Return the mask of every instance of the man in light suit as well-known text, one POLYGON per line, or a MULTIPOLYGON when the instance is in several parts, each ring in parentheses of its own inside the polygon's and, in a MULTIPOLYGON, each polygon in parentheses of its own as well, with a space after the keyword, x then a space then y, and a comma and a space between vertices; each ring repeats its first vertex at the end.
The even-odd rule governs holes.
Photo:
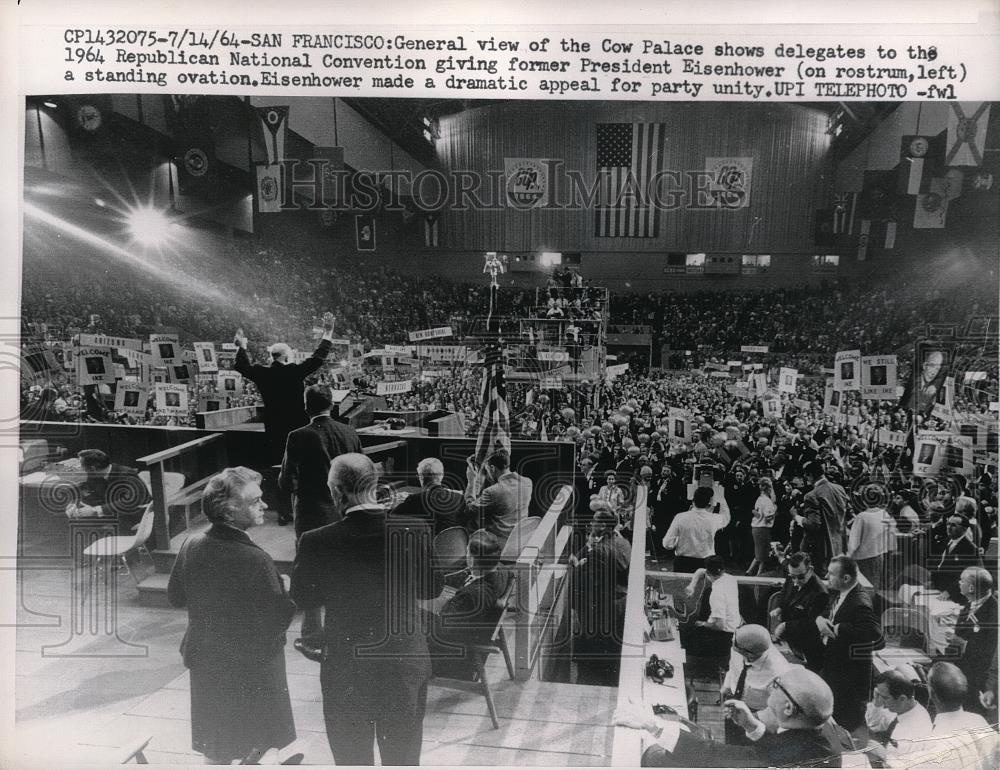
POLYGON ((533 484, 531 479, 520 475, 510 469, 510 456, 507 450, 499 449, 486 460, 483 470, 488 484, 479 495, 475 495, 476 471, 470 465, 467 472, 468 484, 465 494, 466 502, 466 527, 470 532, 483 528, 497 536, 503 547, 515 525, 527 517, 532 495, 533 484))
POLYGON ((849 502, 848 495, 842 486, 831 482, 826 478, 824 465, 818 461, 813 461, 806 466, 804 477, 814 488, 803 497, 803 515, 796 517, 796 522, 806 530, 806 537, 803 543, 803 550, 809 553, 818 572, 825 573, 826 567, 832 556, 846 552, 846 537, 845 520, 849 502))
MULTIPOLYGON (((332 400, 329 388, 324 385, 314 385, 307 389, 305 395, 305 409, 310 418, 310 423, 289 433, 278 481, 281 490, 291 494, 295 529, 297 542, 305 532, 327 525, 342 518, 331 496, 327 481, 332 460, 342 454, 362 452, 360 439, 353 429, 334 420, 330 415, 332 400)), ((322 607, 304 610, 300 638, 295 640, 294 647, 312 660, 321 655, 316 637, 322 633, 322 607)))

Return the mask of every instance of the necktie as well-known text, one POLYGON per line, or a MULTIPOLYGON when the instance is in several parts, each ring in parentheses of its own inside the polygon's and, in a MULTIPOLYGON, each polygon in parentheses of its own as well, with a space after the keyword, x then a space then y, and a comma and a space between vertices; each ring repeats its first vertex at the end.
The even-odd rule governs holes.
POLYGON ((898 748, 898 745, 896 741, 892 739, 892 735, 898 724, 898 718, 895 718, 890 724, 887 729, 886 734, 886 740, 887 744, 891 744, 893 747, 898 748))
POLYGON ((710 602, 710 598, 712 590, 712 584, 706 580, 706 584, 701 597, 697 620, 706 621, 710 616, 711 611, 710 602))
POLYGON ((739 677, 733 697, 738 700, 742 700, 744 694, 747 676, 751 665, 750 663, 745 663, 739 677))

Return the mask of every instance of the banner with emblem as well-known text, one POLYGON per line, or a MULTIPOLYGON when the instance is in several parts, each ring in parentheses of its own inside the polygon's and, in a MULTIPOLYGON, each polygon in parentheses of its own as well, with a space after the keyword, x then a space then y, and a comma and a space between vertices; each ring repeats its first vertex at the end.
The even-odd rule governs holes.
POLYGON ((897 359, 895 355, 861 357, 861 395, 863 399, 892 400, 897 399, 897 359))
POLYGON ((169 383, 155 383, 155 403, 157 413, 177 417, 188 416, 188 391, 186 385, 169 383))
POLYGON ((216 373, 219 369, 213 342, 196 342, 193 344, 199 373, 208 374, 216 373))
POLYGON ((918 229, 940 229, 945 227, 949 200, 948 196, 949 184, 945 178, 933 178, 928 192, 917 196, 917 201, 914 211, 913 228, 918 229))
POLYGON ((947 136, 947 150, 945 158, 945 166, 978 166, 982 165, 986 137, 990 114, 990 104, 986 102, 949 102, 951 110, 948 117, 947 136))
POLYGON ((259 213, 277 213, 281 212, 282 168, 281 164, 275 163, 273 164, 256 164, 257 195, 258 209, 259 213))
POLYGON ((257 112, 262 124, 266 154, 268 164, 276 164, 285 158, 285 144, 287 129, 289 106, 284 106, 256 107, 257 112))
POLYGON ((707 193, 716 208, 722 210, 734 210, 749 207, 750 200, 753 165, 753 157, 742 157, 728 156, 726 157, 706 157, 706 171, 709 176, 707 193))
POLYGON ((514 209, 525 210, 545 207, 549 201, 548 168, 546 158, 504 158, 507 205, 514 209))
POLYGON ((134 383, 119 383, 115 395, 115 404, 114 408, 117 413, 123 413, 132 417, 141 417, 145 415, 148 398, 148 387, 142 384, 134 383))

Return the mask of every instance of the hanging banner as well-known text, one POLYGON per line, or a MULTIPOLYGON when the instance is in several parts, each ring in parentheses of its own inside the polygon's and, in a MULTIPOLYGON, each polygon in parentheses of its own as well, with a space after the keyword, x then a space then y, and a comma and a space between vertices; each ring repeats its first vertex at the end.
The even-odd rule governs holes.
MULTIPOLYGON (((768 345, 741 345, 740 351, 744 353, 760 353, 764 354, 768 353, 769 347, 768 345)), ((729 364, 732 365, 732 362, 729 364)))
POLYGON ((146 411, 149 389, 143 384, 119 383, 115 396, 115 411, 133 417, 143 417, 146 411))
POLYGON ((217 391, 228 396, 241 396, 243 393, 243 378, 241 374, 235 371, 229 370, 220 370, 217 374, 217 391))
POLYGON ((913 472, 915 476, 931 477, 943 474, 953 475, 958 474, 971 479, 973 471, 973 448, 969 437, 945 431, 918 432, 915 437, 913 472))
POLYGON ((897 357, 893 355, 882 355, 878 356, 866 356, 861 358, 861 395, 864 399, 887 400, 895 400, 897 396, 897 357))
POLYGON ((75 351, 77 385, 81 386, 112 382, 114 381, 111 348, 93 346, 80 348, 75 351))
POLYGON ((216 373, 219 369, 213 342, 195 342, 194 347, 199 373, 208 374, 216 373))
POLYGON ((375 220, 374 216, 365 214, 366 215, 355 215, 356 247, 358 251, 376 251, 376 239, 375 220))
POLYGON ((464 345, 442 346, 424 345, 416 346, 416 355, 421 358, 426 358, 436 361, 448 361, 465 362, 468 355, 468 347, 464 345))
POLYGON ((262 124, 266 154, 268 164, 276 164, 285 159, 285 147, 289 110, 289 106, 273 106, 271 107, 256 107, 257 112, 262 124))
POLYGON ((834 375, 834 389, 838 391, 860 390, 860 378, 861 356, 860 350, 838 351, 835 356, 834 375))
POLYGON ((169 334, 158 333, 150 335, 150 343, 153 361, 153 365, 157 367, 164 367, 180 362, 181 354, 179 343, 179 338, 177 334, 169 334))
POLYGON ((122 348, 137 351, 141 351, 143 347, 143 343, 141 339, 120 337, 98 334, 80 333, 78 342, 81 347, 87 347, 96 346, 100 347, 105 346, 113 348, 122 348))
POLYGON ((376 395, 390 395, 406 393, 412 391, 412 380, 406 380, 397 382, 378 382, 376 386, 376 395))
POLYGON ((798 369, 786 367, 781 367, 779 373, 778 392, 781 393, 795 394, 797 389, 798 369))
POLYGON ((408 332, 410 342, 416 342, 425 340, 452 336, 453 332, 452 327, 446 326, 437 328, 408 332))
POLYGON ((413 346, 401 345, 393 345, 387 344, 383 346, 387 352, 400 354, 404 356, 410 355, 413 349, 413 346))
POLYGON ((188 416, 188 391, 186 386, 178 384, 164 383, 156 383, 155 388, 155 401, 157 413, 177 417, 188 416))
POLYGON ((259 213, 281 213, 281 179, 282 165, 276 164, 256 164, 257 195, 258 209, 259 213))
POLYGON ((548 179, 548 167, 544 158, 504 158, 507 203, 513 208, 523 210, 545 207, 548 203, 549 190, 548 179))
POLYGON ((706 157, 706 171, 708 175, 708 188, 707 193, 716 208, 722 210, 734 210, 749 207, 753 165, 753 157, 731 157, 706 157))

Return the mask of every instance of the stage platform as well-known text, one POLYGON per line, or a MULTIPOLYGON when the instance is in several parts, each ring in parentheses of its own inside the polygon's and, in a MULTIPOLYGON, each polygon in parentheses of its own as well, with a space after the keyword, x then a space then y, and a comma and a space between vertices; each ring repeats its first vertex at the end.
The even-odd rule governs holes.
MULTIPOLYGON (((186 624, 186 612, 165 606, 141 606, 133 582, 124 575, 118 585, 118 637, 71 633, 68 621, 71 589, 69 565, 47 564, 40 569, 25 569, 17 575, 21 590, 16 645, 16 729, 18 750, 13 765, 64 767, 86 763, 105 767, 116 748, 140 736, 153 736, 145 755, 156 764, 201 764, 201 756, 190 750, 189 683, 178 649, 186 624)), ((612 719, 617 689, 533 681, 517 683, 508 678, 500 655, 490 661, 489 676, 499 715, 500 729, 493 730, 483 697, 432 686, 429 691, 422 757, 423 765, 608 766, 611 759, 612 719)), ((289 641, 285 654, 298 739, 292 749, 302 751, 308 764, 332 764, 323 723, 317 665, 296 654, 289 641)), ((293 638, 301 620, 296 616, 288 635, 293 638)))

